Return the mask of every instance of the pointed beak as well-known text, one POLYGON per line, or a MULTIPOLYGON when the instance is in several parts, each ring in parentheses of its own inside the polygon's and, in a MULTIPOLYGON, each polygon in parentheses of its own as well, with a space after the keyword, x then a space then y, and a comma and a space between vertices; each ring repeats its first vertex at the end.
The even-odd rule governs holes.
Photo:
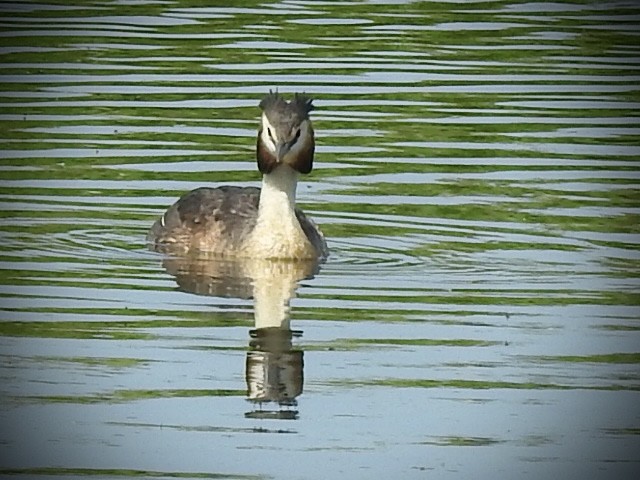
POLYGON ((290 146, 287 142, 279 141, 276 145, 276 157, 279 164, 283 161, 283 157, 287 154, 290 148, 290 146))

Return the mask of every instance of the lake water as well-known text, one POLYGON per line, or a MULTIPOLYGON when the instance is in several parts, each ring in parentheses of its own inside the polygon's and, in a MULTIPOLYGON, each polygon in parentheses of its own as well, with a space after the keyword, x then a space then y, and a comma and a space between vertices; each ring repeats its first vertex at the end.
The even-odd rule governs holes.
POLYGON ((0 473, 18 478, 234 478, 241 479, 504 478, 635 479, 640 463, 640 7, 634 2, 284 2, 112 1, 78 1, 0 2, 0 269, 0 473), (185 191, 204 185, 260 185, 254 157, 260 98, 275 87, 285 94, 302 90, 315 97, 316 169, 298 186, 299 204, 324 230, 332 254, 323 266, 262 263, 231 264, 204 258, 170 258, 146 249, 145 234, 155 219, 185 191))

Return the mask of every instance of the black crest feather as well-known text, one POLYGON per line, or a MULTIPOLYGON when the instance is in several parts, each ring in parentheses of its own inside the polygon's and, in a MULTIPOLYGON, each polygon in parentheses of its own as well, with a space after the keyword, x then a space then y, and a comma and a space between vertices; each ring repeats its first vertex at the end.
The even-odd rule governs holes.
POLYGON ((277 91, 270 91, 260 102, 259 107, 267 114, 272 112, 282 114, 292 114, 302 119, 308 118, 309 112, 315 108, 312 103, 313 99, 308 96, 304 93, 295 93, 292 100, 288 101, 283 98, 277 91))

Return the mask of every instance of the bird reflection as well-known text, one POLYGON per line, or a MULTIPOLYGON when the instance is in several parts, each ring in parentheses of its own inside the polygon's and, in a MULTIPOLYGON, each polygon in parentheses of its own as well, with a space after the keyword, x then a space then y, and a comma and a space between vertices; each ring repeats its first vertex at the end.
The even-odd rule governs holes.
POLYGON ((174 276, 181 290, 200 295, 254 299, 254 329, 250 330, 249 348, 246 355, 245 376, 247 387, 247 399, 254 407, 244 415, 248 418, 296 419, 298 415, 296 398, 303 392, 303 351, 293 347, 293 339, 302 336, 302 331, 290 329, 290 303, 301 280, 313 277, 319 269, 319 263, 315 261, 294 262, 290 261, 254 259, 238 260, 227 260, 216 258, 206 258, 178 257, 166 258, 163 264, 168 273, 174 276))

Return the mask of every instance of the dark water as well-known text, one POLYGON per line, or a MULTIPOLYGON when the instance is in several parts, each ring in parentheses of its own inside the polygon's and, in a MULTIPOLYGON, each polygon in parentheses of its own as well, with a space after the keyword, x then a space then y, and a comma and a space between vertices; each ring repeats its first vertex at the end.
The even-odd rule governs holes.
POLYGON ((254 2, 140 1, 50 2, 0 2, 0 216, 0 474, 28 478, 464 478, 634 478, 640 468, 640 198, 640 9, 635 2, 254 2), (167 258, 147 250, 143 240, 152 221, 184 191, 206 184, 259 185, 253 158, 260 97, 276 86, 282 92, 306 91, 317 100, 313 119, 318 139, 316 168, 299 186, 299 204, 322 226, 332 253, 323 266, 264 263, 230 264, 203 259, 167 258))

